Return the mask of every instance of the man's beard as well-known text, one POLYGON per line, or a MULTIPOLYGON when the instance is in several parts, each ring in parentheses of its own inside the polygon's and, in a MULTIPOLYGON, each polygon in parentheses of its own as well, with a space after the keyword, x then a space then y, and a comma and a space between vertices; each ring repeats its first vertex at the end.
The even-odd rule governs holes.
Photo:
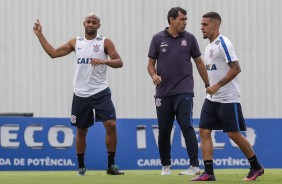
POLYGON ((98 32, 96 31, 91 31, 85 30, 85 32, 89 35, 94 35, 98 32))

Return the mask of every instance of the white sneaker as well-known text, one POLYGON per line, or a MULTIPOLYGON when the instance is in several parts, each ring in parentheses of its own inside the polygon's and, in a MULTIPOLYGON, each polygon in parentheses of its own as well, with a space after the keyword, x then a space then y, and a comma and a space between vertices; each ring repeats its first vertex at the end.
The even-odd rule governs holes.
POLYGON ((193 166, 191 166, 188 168, 189 169, 179 173, 179 175, 200 175, 200 171, 199 167, 193 166))
POLYGON ((171 165, 166 165, 168 166, 163 166, 162 169, 161 175, 170 175, 171 173, 171 165))

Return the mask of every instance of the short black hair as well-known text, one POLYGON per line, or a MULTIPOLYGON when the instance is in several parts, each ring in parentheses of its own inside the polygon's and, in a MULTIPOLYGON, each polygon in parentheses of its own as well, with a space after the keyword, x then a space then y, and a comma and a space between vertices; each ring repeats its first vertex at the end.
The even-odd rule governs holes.
POLYGON ((221 23, 221 16, 216 12, 209 12, 205 14, 201 17, 204 18, 211 18, 217 20, 221 23))
POLYGON ((171 8, 168 13, 167 18, 169 25, 170 23, 170 17, 173 17, 171 18, 176 19, 178 16, 178 12, 180 12, 185 15, 187 14, 186 10, 182 9, 184 8, 178 7, 173 7, 175 8, 171 8))

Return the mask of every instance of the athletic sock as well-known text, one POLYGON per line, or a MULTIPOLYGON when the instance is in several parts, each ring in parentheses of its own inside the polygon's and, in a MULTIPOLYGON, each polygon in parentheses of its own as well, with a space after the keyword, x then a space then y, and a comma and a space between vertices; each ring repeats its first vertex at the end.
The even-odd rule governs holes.
POLYGON ((257 157, 256 159, 256 155, 252 156, 254 157, 248 158, 252 171, 253 170, 259 170, 261 167, 260 162, 259 164, 257 157))
POLYGON ((84 163, 84 159, 85 153, 81 153, 83 154, 77 154, 77 157, 79 168, 85 167, 84 163))
POLYGON ((205 162, 204 160, 205 172, 210 175, 214 175, 213 166, 213 160, 206 160, 205 162))
POLYGON ((108 168, 113 164, 115 164, 115 153, 117 152, 108 152, 108 168))

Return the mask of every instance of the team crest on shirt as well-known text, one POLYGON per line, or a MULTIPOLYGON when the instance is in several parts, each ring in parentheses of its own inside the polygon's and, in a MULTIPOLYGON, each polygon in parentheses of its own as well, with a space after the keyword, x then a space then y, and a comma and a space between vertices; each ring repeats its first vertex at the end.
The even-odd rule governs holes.
POLYGON ((96 44, 97 45, 93 45, 93 51, 95 52, 99 52, 100 51, 100 47, 99 49, 100 45, 96 44))
POLYGON ((71 118, 71 122, 72 124, 76 124, 77 120, 77 117, 74 115, 72 115, 71 118))
POLYGON ((158 97, 155 101, 155 103, 156 107, 160 107, 161 105, 161 99, 159 98, 158 97))
POLYGON ((213 55, 214 51, 212 48, 210 51, 209 58, 213 58, 214 54, 213 55))
POLYGON ((167 51, 165 47, 163 47, 162 49, 161 47, 161 52, 166 52, 167 51))
POLYGON ((181 46, 187 46, 187 40, 181 40, 181 46))

